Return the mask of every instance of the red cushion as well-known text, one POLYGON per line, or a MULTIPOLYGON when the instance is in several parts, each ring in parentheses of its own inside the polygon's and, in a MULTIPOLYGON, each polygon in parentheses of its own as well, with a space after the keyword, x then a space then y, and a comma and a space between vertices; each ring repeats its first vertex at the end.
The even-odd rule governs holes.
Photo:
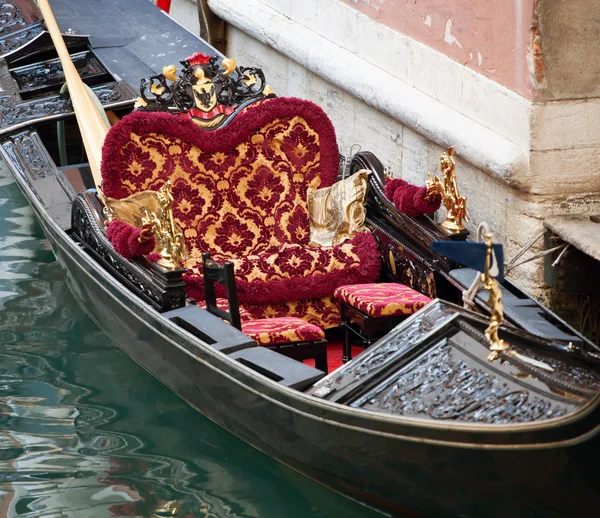
POLYGON ((336 181, 339 159, 334 129, 326 114, 315 103, 293 98, 274 98, 238 114, 227 126, 208 132, 191 121, 167 113, 135 112, 125 117, 108 132, 103 148, 102 173, 104 195, 119 199, 144 190, 158 190, 168 178, 172 181, 173 207, 174 217, 184 233, 187 247, 192 256, 200 257, 202 252, 209 252, 215 260, 274 251, 284 243, 309 244, 309 232, 306 197, 307 187, 316 188, 330 186, 336 181))
POLYGON ((271 318, 287 316, 292 317, 298 317, 323 329, 338 327, 341 325, 339 302, 331 296, 314 299, 301 299, 275 304, 243 304, 244 309, 255 319, 271 318))
MULTIPOLYGON (((263 304, 278 303, 307 298, 318 298, 332 295, 336 287, 352 283, 374 282, 379 276, 381 266, 377 244, 371 233, 365 232, 356 235, 352 240, 330 247, 310 247, 298 245, 285 245, 277 252, 231 259, 235 266, 236 282, 240 303, 263 304)), ((202 276, 202 262, 193 264, 184 278, 188 295, 197 300, 204 299, 204 284, 202 276)), ((217 291, 222 296, 223 288, 218 286, 217 291)))
POLYGON ((280 317, 276 318, 258 319, 246 321, 242 323, 242 331, 247 335, 254 339, 260 345, 270 345, 308 341, 317 341, 325 338, 325 334, 322 329, 301 319, 293 317, 280 317))
POLYGON ((405 315, 409 315, 414 313, 431 302, 430 298, 402 284, 396 283, 379 283, 377 284, 365 284, 341 286, 334 291, 335 298, 356 308, 368 315, 374 317, 405 315))

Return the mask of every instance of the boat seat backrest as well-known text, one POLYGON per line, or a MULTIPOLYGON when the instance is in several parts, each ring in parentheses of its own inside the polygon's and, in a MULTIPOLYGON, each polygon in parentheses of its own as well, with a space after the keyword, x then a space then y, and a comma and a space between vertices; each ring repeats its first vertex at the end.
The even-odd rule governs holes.
POLYGON ((184 234, 191 256, 200 257, 202 252, 210 252, 216 260, 274 251, 289 243, 307 245, 309 241, 309 224, 306 200, 306 189, 330 186, 335 182, 338 170, 338 151, 333 127, 326 114, 313 102, 292 98, 275 98, 257 102, 244 109, 225 126, 212 131, 204 130, 190 120, 167 113, 151 112, 135 112, 125 117, 109 131, 103 150, 102 173, 102 189, 106 196, 120 199, 144 190, 158 190, 168 178, 172 181, 173 213, 184 234))

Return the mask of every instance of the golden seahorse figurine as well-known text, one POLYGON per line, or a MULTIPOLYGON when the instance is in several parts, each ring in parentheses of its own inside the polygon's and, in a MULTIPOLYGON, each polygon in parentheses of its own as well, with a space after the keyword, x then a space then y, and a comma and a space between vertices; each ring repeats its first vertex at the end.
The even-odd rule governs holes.
POLYGON ((141 220, 144 228, 150 228, 152 233, 155 237, 161 258, 156 262, 162 267, 173 270, 182 267, 188 255, 183 234, 174 219, 172 205, 174 200, 170 190, 171 181, 169 180, 155 193, 161 209, 156 213, 144 207, 141 220))
POLYGON ((488 304, 491 312, 490 319, 490 323, 484 333, 490 347, 489 361, 493 361, 498 358, 500 352, 509 349, 509 345, 498 337, 498 330, 504 320, 502 298, 501 290, 498 282, 494 277, 491 271, 493 247, 492 234, 488 232, 484 236, 484 240, 486 247, 485 269, 481 276, 481 284, 484 289, 488 290, 489 295, 488 304))
POLYGON ((451 232, 459 232, 465 229, 463 221, 468 221, 466 214, 466 197, 460 195, 456 180, 454 154, 454 148, 450 147, 447 152, 442 154, 440 160, 440 167, 443 177, 443 182, 437 174, 434 178, 429 172, 426 185, 429 190, 440 194, 447 213, 445 221, 440 225, 451 232))

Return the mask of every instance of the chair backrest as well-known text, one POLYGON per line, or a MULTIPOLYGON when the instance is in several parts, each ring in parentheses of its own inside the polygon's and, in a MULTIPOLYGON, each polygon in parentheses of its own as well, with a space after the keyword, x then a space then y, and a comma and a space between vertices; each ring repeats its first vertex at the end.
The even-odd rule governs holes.
POLYGON ((135 112, 125 117, 109 131, 104 145, 102 167, 103 191, 106 196, 120 199, 142 190, 157 190, 168 179, 172 181, 173 213, 184 234, 190 255, 199 257, 202 252, 209 252, 218 260, 275 251, 286 243, 309 244, 309 224, 306 201, 306 189, 331 186, 336 180, 338 171, 338 151, 334 129, 326 114, 313 102, 290 98, 273 98, 250 104, 223 127, 212 131, 204 130, 191 121, 168 113, 135 112))
POLYGON ((234 273, 234 266, 232 262, 218 263, 212 260, 209 253, 203 253, 202 257, 205 292, 205 298, 206 310, 225 320, 229 321, 231 325, 241 330, 241 319, 234 273), (224 286, 228 303, 228 312, 217 307, 215 283, 218 283, 224 286))

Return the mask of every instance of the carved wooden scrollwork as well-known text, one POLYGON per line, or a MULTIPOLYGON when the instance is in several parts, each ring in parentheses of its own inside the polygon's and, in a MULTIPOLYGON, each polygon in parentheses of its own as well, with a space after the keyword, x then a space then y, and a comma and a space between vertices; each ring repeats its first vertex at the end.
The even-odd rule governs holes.
POLYGON ((184 270, 169 272, 152 271, 133 262, 125 259, 116 253, 100 226, 103 220, 100 204, 92 193, 87 192, 78 196, 73 203, 71 225, 74 239, 83 244, 101 265, 139 297, 160 311, 167 311, 181 307, 185 305, 185 297, 184 284, 181 277, 184 270))
POLYGON ((444 341, 416 361, 389 378, 385 385, 376 389, 352 406, 383 413, 406 416, 424 417, 436 420, 455 420, 491 424, 504 424, 536 421, 563 416, 572 410, 572 405, 558 403, 523 387, 484 368, 475 363, 450 341, 444 341))
POLYGON ((163 67, 162 74, 152 76, 141 80, 140 96, 135 106, 141 110, 154 111, 168 111, 188 118, 206 129, 221 127, 238 108, 248 103, 274 94, 273 90, 266 84, 265 77, 261 69, 252 67, 238 67, 234 59, 227 58, 220 61, 219 57, 196 53, 180 62, 182 66, 181 72, 173 65, 163 67))
MULTIPOLYGON (((26 102, 18 103, 14 97, 0 96, 0 131, 34 120, 52 117, 72 112, 72 103, 67 96, 55 95, 26 102)), ((92 88, 103 105, 111 105, 123 102, 126 103, 132 99, 132 91, 126 83, 120 82, 115 82, 92 88)))

